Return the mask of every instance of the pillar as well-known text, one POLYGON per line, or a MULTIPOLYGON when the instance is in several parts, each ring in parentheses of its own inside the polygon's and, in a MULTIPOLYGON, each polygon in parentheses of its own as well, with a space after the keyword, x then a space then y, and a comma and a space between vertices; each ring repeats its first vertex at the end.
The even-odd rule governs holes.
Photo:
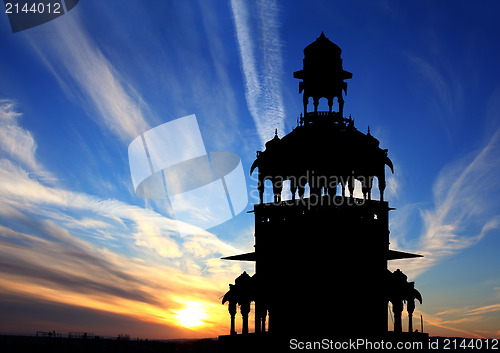
POLYGON ((402 318, 403 304, 402 300, 397 300, 393 303, 394 323, 394 332, 399 333, 403 332, 402 331, 402 318))
POLYGON ((407 308, 409 320, 408 327, 408 332, 413 332, 413 327, 412 323, 413 313, 415 309, 415 300, 413 299, 408 299, 407 302, 407 308))
POLYGON ((240 311, 242 315, 243 322, 242 323, 242 334, 247 334, 249 333, 248 322, 248 315, 250 311, 250 302, 248 301, 249 302, 244 302, 240 307, 240 311))
POLYGON ((255 306, 255 333, 257 333, 261 332, 261 315, 259 311, 259 306, 256 301, 255 306))
POLYGON ((267 322, 268 321, 267 327, 268 326, 267 330, 268 332, 272 332, 271 318, 272 316, 270 308, 268 311, 269 315, 267 322))
POLYGON ((256 302, 255 309, 255 331, 256 333, 261 332, 265 332, 266 330, 266 322, 267 310, 263 309, 262 310, 262 305, 258 305, 256 302))
POLYGON ((231 320, 230 325, 231 323, 230 333, 231 335, 235 335, 236 334, 235 325, 235 318, 237 310, 236 307, 236 302, 230 302, 228 307, 230 315, 231 320))

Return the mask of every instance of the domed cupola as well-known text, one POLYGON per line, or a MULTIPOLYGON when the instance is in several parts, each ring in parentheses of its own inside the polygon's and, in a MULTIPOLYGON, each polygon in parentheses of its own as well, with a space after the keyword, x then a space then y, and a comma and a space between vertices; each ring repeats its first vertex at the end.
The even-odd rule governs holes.
POLYGON ((314 113, 317 113, 320 98, 325 98, 328 100, 329 112, 332 112, 334 98, 337 97, 339 108, 339 114, 342 118, 344 101, 342 94, 343 90, 347 95, 347 83, 343 80, 352 78, 352 73, 343 70, 341 55, 341 49, 327 38, 322 31, 319 38, 304 49, 303 69, 294 73, 294 77, 302 80, 299 84, 299 93, 303 93, 304 115, 307 115, 307 107, 309 98, 313 97, 314 113))
POLYGON ((271 150, 275 148, 275 146, 279 146, 281 140, 278 136, 278 133, 276 128, 275 132, 275 136, 270 140, 265 143, 266 150, 271 150))
POLYGON ((323 31, 320 36, 312 43, 305 47, 304 52, 305 57, 312 57, 319 53, 323 56, 332 57, 336 57, 340 58, 341 52, 341 48, 329 40, 324 34, 323 31))

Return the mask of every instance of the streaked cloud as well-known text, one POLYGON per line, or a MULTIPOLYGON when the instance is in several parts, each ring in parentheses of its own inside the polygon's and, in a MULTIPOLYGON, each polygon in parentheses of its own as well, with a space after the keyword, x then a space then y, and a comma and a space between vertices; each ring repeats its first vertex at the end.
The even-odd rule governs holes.
MULTIPOLYGON (((451 71, 449 63, 444 62, 443 55, 437 55, 431 58, 426 58, 418 56, 410 56, 409 59, 416 70, 430 87, 429 94, 429 99, 433 102, 436 112, 435 116, 440 120, 441 125, 447 136, 451 140, 454 133, 456 123, 461 119, 462 115, 464 95, 463 90, 463 78, 451 71)), ((431 41, 438 41, 433 36, 431 41)), ((434 43, 435 47, 439 47, 438 43, 434 43)))
POLYGON ((467 316, 473 315, 481 315, 486 313, 490 313, 496 311, 500 311, 500 304, 492 304, 494 305, 489 305, 469 310, 466 314, 463 315, 469 315, 467 316))
POLYGON ((449 336, 458 334, 462 337, 470 337, 491 338, 499 336, 494 329, 492 331, 490 323, 498 322, 498 313, 500 310, 500 304, 496 304, 486 305, 478 307, 473 307, 470 305, 463 307, 451 307, 443 311, 433 314, 422 312, 427 327, 430 325, 435 326, 430 331, 436 336, 449 336))
MULTIPOLYGON (((241 270, 237 264, 224 264, 220 259, 220 253, 231 254, 238 250, 220 250, 223 243, 208 235, 203 239, 192 238, 183 245, 167 235, 144 234, 156 223, 152 222, 147 228, 138 221, 135 234, 131 239, 127 239, 125 234, 120 234, 118 242, 133 253, 135 258, 122 254, 123 250, 113 251, 113 242, 106 247, 98 246, 76 237, 72 231, 59 226, 52 220, 38 220, 31 217, 30 233, 21 233, 4 226, 0 227, 0 280, 3 293, 18 297, 26 297, 73 306, 95 309, 164 325, 168 336, 168 327, 177 327, 178 323, 172 309, 183 309, 182 300, 188 299, 200 303, 210 315, 210 323, 200 328, 198 335, 214 334, 224 329, 226 324, 226 310, 217 300, 225 292, 224 283, 230 282, 241 270)), ((114 227, 110 232, 116 232, 118 228, 114 227)))
POLYGON ((421 209, 421 215, 424 222, 424 230, 418 241, 411 250, 424 256, 424 258, 396 261, 392 263, 393 267, 402 266, 412 278, 430 268, 441 260, 475 244, 479 241, 489 232, 500 227, 499 205, 497 196, 499 192, 497 178, 500 173, 500 130, 497 130, 490 138, 483 148, 459 160, 444 167, 436 179, 433 190, 434 196, 434 209, 421 209))
POLYGON ((281 89, 282 63, 281 45, 279 32, 278 9, 276 2, 272 0, 257 1, 255 7, 250 3, 239 0, 232 0, 231 5, 240 55, 243 77, 245 84, 247 105, 256 126, 262 145, 272 138, 276 128, 281 137, 284 133, 284 122, 285 114, 281 89), (256 15, 257 21, 252 15, 256 15))
POLYGON ((224 283, 230 282, 241 270, 238 264, 222 262, 220 256, 241 252, 239 250, 219 240, 213 235, 205 232, 198 236, 182 238, 173 236, 171 221, 149 210, 142 209, 111 200, 100 200, 81 194, 75 195, 71 192, 48 187, 35 183, 29 183, 22 190, 31 190, 41 195, 27 207, 23 207, 22 194, 9 194, 2 189, 2 204, 17 210, 22 217, 12 227, 25 228, 27 232, 20 232, 5 226, 0 227, 0 278, 2 291, 13 295, 32 296, 37 299, 107 311, 169 326, 177 326, 177 322, 170 309, 183 309, 180 300, 187 297, 200 302, 211 311, 211 325, 199 330, 207 334, 206 329, 220 330, 225 324, 225 309, 218 301, 218 297, 224 293, 224 283), (84 224, 86 233, 94 233, 97 229, 118 239, 97 245, 78 237, 84 224), (85 219, 71 223, 71 209, 87 212, 93 212, 96 218, 109 219, 105 227, 102 222, 89 222, 85 219), (47 209, 53 209, 66 214, 64 226, 76 226, 78 230, 58 225, 59 219, 51 219, 47 209), (61 202, 63 196, 68 197, 69 204, 61 202), (43 199, 44 195, 54 194, 51 199, 43 199), (132 252, 133 258, 126 255, 132 252), (114 249, 119 243, 120 249, 114 249))
POLYGON ((125 82, 87 32, 76 14, 49 23, 53 31, 50 36, 40 37, 27 37, 40 57, 57 79, 63 89, 70 98, 78 97, 83 106, 89 110, 88 114, 99 124, 103 125, 124 142, 128 143, 144 131, 149 129, 149 125, 143 113, 148 108, 136 90, 125 82), (73 90, 76 85, 77 91, 73 90))
MULTIPOLYGON (((388 199, 397 199, 399 195, 400 189, 400 183, 397 177, 392 175, 387 177, 386 182, 386 189, 385 191, 387 200, 388 199)), ((378 179, 377 181, 377 188, 378 186, 378 179)))
MULTIPOLYGON (((172 310, 183 308, 181 299, 188 298, 199 303, 212 314, 211 324, 205 327, 205 334, 211 330, 217 331, 224 325, 225 311, 223 306, 217 307, 217 299, 221 294, 221 290, 209 279, 191 275, 170 266, 162 266, 142 263, 117 254, 113 254, 84 242, 78 246, 57 241, 44 241, 20 233, 6 232, 2 229, 2 235, 9 235, 9 242, 0 241, 0 252, 2 256, 0 281, 3 295, 29 298, 73 306, 99 310, 122 315, 149 322, 153 322, 165 325, 166 335, 169 327, 179 326, 172 310), (23 237, 24 246, 10 244, 23 237)), ((47 232, 66 232, 51 224, 47 232)))
MULTIPOLYGON (((97 197, 52 186, 45 185, 31 178, 27 172, 10 161, 3 159, 0 163, 0 176, 2 203, 18 210, 46 217, 54 218, 67 224, 79 227, 83 224, 92 225, 102 230, 103 221, 107 221, 107 226, 114 224, 115 228, 120 225, 126 225, 134 230, 131 235, 142 245, 154 249, 167 257, 178 257, 182 255, 177 249, 177 243, 168 241, 171 237, 175 237, 180 222, 163 216, 151 210, 128 204, 112 199, 102 200, 97 197), (88 217, 78 220, 73 220, 68 212, 65 217, 53 214, 53 208, 90 212, 98 218, 89 222, 88 217)), ((235 252, 240 251, 220 241, 212 234, 188 224, 182 224, 185 230, 197 235, 189 238, 190 240, 194 239, 223 252, 235 252)))
POLYGON ((31 133, 19 124, 22 114, 17 111, 15 101, 7 99, 0 99, 0 152, 7 157, 20 163, 34 172, 43 173, 43 169, 37 162, 35 157, 36 145, 35 141, 31 133))
MULTIPOLYGON (((239 263, 220 261, 220 257, 241 251, 204 230, 185 224, 195 236, 180 237, 177 232, 178 222, 152 211, 114 199, 106 199, 66 189, 53 182, 48 184, 30 171, 30 167, 44 170, 34 156, 34 148, 25 151, 32 160, 10 154, 0 159, 0 260, 0 284, 2 297, 51 302, 61 305, 87 308, 129 317, 177 329, 179 325, 175 312, 183 309, 186 302, 197 302, 210 318, 195 335, 213 335, 226 329, 226 309, 219 303, 219 298, 226 290, 225 283, 231 282, 242 270, 239 263)), ((17 110, 10 106, 8 116, 18 116, 17 110)), ((23 136, 31 136, 28 130, 22 129, 23 136)), ((1 125, 0 130, 10 129, 8 125, 1 125)), ((37 145, 32 137, 32 146, 37 145)))
POLYGON ((428 332, 432 332, 432 336, 457 337, 486 338, 484 334, 480 334, 472 330, 459 327, 462 324, 466 324, 472 322, 476 322, 481 319, 466 319, 448 320, 438 316, 423 312, 415 311, 416 316, 422 314, 425 320, 425 324, 424 329, 428 332))

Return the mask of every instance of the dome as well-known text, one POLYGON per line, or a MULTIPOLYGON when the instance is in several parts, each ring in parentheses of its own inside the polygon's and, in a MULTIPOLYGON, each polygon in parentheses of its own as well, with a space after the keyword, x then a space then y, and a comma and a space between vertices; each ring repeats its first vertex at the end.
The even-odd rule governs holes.
POLYGON ((312 54, 316 52, 320 52, 322 53, 329 52, 335 55, 341 56, 341 51, 340 47, 335 44, 328 39, 324 34, 323 31, 320 36, 314 42, 307 46, 304 50, 304 54, 307 55, 312 54))
POLYGON ((276 128, 275 135, 275 136, 270 140, 265 143, 266 149, 272 148, 276 145, 279 144, 280 140, 281 140, 278 136, 277 130, 276 128))

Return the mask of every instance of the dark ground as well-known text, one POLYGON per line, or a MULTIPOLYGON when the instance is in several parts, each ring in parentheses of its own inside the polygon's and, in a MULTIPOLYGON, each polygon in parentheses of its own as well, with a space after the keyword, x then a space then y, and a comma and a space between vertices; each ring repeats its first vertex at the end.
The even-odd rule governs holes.
POLYGON ((175 352, 178 353, 199 352, 214 353, 218 352, 218 343, 217 339, 182 340, 157 341, 159 340, 123 340, 99 338, 87 338, 89 339, 78 338, 44 337, 24 336, 0 336, 0 353, 95 353, 154 353, 158 352, 165 353, 175 352))
MULTIPOLYGON (((45 337, 0 335, 0 353, 7 353, 87 353, 154 353, 158 352, 165 353, 173 352, 178 353, 219 353, 219 343, 217 339, 179 340, 137 340, 131 339, 121 340, 105 338, 77 338, 45 337)), ((436 353, 441 352, 500 352, 500 339, 475 339, 431 337, 429 343, 428 352, 436 353)), ((263 351, 255 353, 268 353, 263 351)))

